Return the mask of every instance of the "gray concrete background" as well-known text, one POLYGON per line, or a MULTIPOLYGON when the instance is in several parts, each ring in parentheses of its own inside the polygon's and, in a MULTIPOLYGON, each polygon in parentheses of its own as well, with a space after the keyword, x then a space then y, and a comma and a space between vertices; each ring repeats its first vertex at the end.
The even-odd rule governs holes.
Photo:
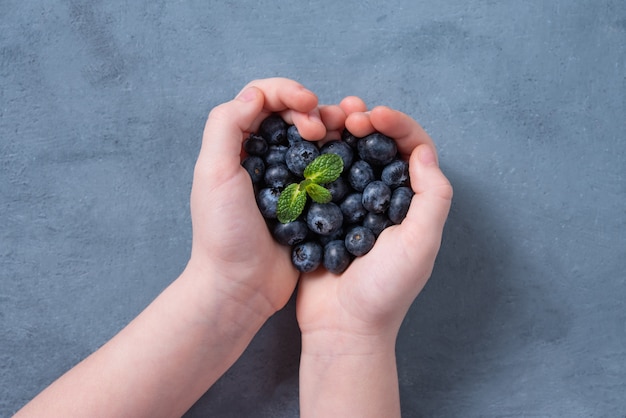
MULTIPOLYGON (((443 167, 455 187, 455 200, 433 277, 408 314, 397 343, 403 413, 407 417, 622 417, 626 416, 626 4, 623 0, 488 1, 468 0, 417 1, 395 0, 386 2, 313 0, 306 4, 261 0, 236 2, 170 1, 0 0, 0 416, 8 416, 62 373, 97 348, 142 310, 184 268, 190 245, 188 193, 204 120, 212 107, 231 98, 250 79, 278 75, 296 79, 318 93, 321 102, 336 102, 347 95, 360 95, 370 106, 386 103, 417 118, 438 143, 443 167)), ((294 417, 298 415, 298 331, 292 302, 268 322, 241 359, 189 412, 188 417, 294 417)))

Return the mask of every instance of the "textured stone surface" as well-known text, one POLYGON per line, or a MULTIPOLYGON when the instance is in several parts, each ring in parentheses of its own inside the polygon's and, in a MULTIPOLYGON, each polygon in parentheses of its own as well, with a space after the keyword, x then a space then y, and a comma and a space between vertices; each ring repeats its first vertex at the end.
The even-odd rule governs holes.
MULTIPOLYGON (((0 416, 8 416, 53 380, 112 336, 152 300, 184 267, 190 246, 189 189, 204 119, 213 106, 230 98, 250 79, 278 75, 297 79, 318 93, 322 102, 336 102, 346 95, 360 95, 370 105, 387 104, 418 118, 439 145, 442 165, 455 187, 455 200, 433 277, 408 314, 397 343, 403 413, 407 417, 622 416, 626 414, 626 81, 626 2, 570 0, 512 2, 444 0, 437 2, 310 1, 306 4, 268 1, 210 2, 35 0, 27 2, 0 0, 0 416)), ((255 417, 297 417, 299 334, 291 303, 266 325, 237 364, 189 411, 188 416, 255 417)))

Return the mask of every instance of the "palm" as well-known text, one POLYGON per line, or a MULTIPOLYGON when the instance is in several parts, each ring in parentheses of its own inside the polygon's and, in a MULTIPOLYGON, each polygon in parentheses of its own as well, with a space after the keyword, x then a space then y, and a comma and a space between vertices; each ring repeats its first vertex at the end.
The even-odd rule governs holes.
POLYGON ((404 316, 404 312, 424 285, 432 267, 430 260, 424 259, 417 268, 415 257, 420 254, 413 254, 413 260, 408 264, 406 257, 410 257, 400 226, 390 227, 382 233, 373 249, 367 255, 355 260, 346 271, 339 277, 322 269, 304 276, 300 284, 297 309, 298 321, 303 332, 332 327, 339 331, 355 331, 355 326, 362 326, 364 331, 375 329, 382 325, 404 316), (399 305, 404 306, 400 316, 398 310, 399 305))
POLYGON ((441 237, 441 230, 449 209, 451 190, 449 183, 439 170, 427 172, 423 178, 417 168, 417 150, 432 147, 432 141, 416 122, 404 114, 383 107, 374 109, 369 113, 364 113, 362 103, 352 101, 341 105, 347 113, 346 126, 354 135, 362 137, 376 130, 395 138, 401 155, 410 161, 411 185, 416 194, 413 198, 407 217, 401 224, 389 228, 382 232, 372 250, 366 255, 356 259, 341 276, 332 275, 322 268, 303 276, 299 288, 297 307, 298 322, 303 333, 314 332, 320 330, 344 333, 360 333, 381 332, 386 328, 397 329, 410 305, 425 284, 431 272, 441 237))

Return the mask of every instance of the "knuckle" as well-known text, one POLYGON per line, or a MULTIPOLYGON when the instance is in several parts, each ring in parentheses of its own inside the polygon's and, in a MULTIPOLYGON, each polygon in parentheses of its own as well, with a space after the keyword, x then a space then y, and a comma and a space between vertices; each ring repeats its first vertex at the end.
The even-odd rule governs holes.
POLYGON ((453 187, 449 181, 447 181, 438 186, 437 191, 438 196, 443 200, 450 201, 452 201, 454 193, 453 187))
POLYGON ((208 120, 222 120, 226 118, 227 118, 230 113, 230 108, 229 103, 224 103, 214 107, 209 113, 208 118, 208 120))

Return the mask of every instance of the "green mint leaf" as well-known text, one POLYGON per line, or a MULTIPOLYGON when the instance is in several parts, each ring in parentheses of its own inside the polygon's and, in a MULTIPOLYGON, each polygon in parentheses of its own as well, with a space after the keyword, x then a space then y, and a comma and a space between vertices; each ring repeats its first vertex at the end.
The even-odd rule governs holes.
POLYGON ((311 183, 306 186, 306 191, 313 200, 318 203, 326 203, 330 202, 332 198, 331 194, 329 190, 315 183, 311 183))
POLYGON ((306 190, 306 189, 309 185, 310 184, 314 182, 308 179, 303 179, 299 184, 299 190, 306 190))
POLYGON ((280 194, 277 204, 277 218, 282 223, 286 223, 294 221, 302 212, 305 206, 307 198, 307 195, 305 191, 300 189, 298 183, 293 183, 286 187, 280 194))
POLYGON ((343 160, 339 155, 331 153, 323 154, 314 159, 304 170, 304 177, 314 183, 321 184, 325 184, 336 180, 340 175, 343 170, 343 160))

